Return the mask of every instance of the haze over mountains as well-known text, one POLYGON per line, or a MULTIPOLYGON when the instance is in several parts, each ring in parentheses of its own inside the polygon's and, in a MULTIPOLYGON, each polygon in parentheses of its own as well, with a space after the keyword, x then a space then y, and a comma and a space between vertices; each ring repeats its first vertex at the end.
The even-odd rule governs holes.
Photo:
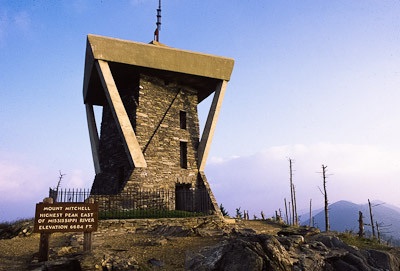
MULTIPOLYGON (((331 230, 343 232, 343 231, 350 230, 356 233, 358 232, 359 225, 358 221, 359 217, 359 211, 363 212, 363 220, 365 224, 370 224, 370 217, 368 204, 357 204, 347 201, 342 200, 329 205, 329 218, 331 230)), ((372 201, 372 208, 374 223, 375 225, 377 221, 380 226, 381 232, 383 239, 388 240, 392 235, 393 239, 393 244, 400 245, 400 208, 380 201, 372 201)), ((325 221, 324 210, 319 209, 312 214, 315 222, 315 226, 325 231, 325 221)), ((309 213, 303 213, 301 221, 301 225, 309 225, 309 213)), ((368 236, 371 232, 371 226, 364 225, 364 230, 368 236)))

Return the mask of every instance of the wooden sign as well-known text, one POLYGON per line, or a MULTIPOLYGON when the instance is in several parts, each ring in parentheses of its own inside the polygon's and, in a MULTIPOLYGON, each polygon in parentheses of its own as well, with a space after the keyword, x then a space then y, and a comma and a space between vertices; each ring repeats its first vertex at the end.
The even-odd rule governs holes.
POLYGON ((92 232, 97 230, 98 222, 98 203, 55 203, 51 204, 47 203, 36 203, 36 209, 34 225, 34 232, 43 233, 66 232, 92 232))

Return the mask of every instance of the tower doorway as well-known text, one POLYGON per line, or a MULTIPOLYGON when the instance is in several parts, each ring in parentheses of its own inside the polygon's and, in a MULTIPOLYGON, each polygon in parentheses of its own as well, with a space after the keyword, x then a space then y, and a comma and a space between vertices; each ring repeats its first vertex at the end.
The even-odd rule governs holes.
POLYGON ((191 184, 177 184, 175 188, 175 210, 192 211, 193 211, 193 204, 194 206, 193 197, 193 192, 191 188, 191 184))

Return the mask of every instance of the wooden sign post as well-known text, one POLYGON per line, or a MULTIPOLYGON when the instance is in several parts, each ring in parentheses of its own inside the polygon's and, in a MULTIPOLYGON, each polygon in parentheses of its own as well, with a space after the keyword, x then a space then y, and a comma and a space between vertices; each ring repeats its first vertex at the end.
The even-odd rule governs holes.
MULTIPOLYGON (((43 232, 40 233, 39 253, 39 262, 46 261, 48 260, 49 254, 49 244, 51 233, 43 232)), ((43 201, 44 204, 53 204, 53 198, 45 198, 43 201)))
POLYGON ((92 232, 97 230, 98 224, 98 203, 95 203, 93 198, 89 198, 85 203, 53 203, 53 198, 45 198, 42 203, 37 203, 36 208, 34 227, 34 232, 37 232, 41 234, 39 248, 39 261, 47 261, 49 254, 49 241, 51 233, 58 232, 84 232, 84 251, 90 251, 92 247, 92 232))
MULTIPOLYGON (((83 245, 84 251, 90 251, 92 248, 92 232, 86 231, 84 233, 84 243, 83 245)), ((94 199, 92 198, 90 198, 85 201, 90 204, 94 204, 94 199)))

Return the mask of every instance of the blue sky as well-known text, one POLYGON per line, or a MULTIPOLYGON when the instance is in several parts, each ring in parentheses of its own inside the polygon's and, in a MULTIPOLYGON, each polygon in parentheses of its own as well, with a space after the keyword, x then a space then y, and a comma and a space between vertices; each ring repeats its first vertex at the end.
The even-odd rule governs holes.
MULTIPOLYGON (((232 213, 236 207, 250 210, 250 214, 270 213, 283 206, 283 197, 289 198, 288 179, 288 157, 294 159, 296 189, 299 209, 306 208, 311 197, 316 208, 322 206, 323 198, 319 191, 321 165, 326 164, 330 173, 328 193, 331 202, 344 199, 359 203, 372 199, 378 199, 400 206, 399 190, 400 160, 399 126, 400 110, 400 1, 287 1, 169 0, 163 1, 161 42, 172 47, 235 58, 235 65, 226 93, 206 168, 206 174, 217 199, 232 213)), ((84 60, 87 33, 148 43, 153 38, 158 0, 110 1, 79 0, 61 1, 0 1, 0 221, 33 215, 34 204, 46 196, 48 186, 56 186, 59 170, 66 174, 62 187, 90 187, 94 174, 82 95, 84 60)), ((199 105, 200 121, 204 125, 210 98, 199 105)))

